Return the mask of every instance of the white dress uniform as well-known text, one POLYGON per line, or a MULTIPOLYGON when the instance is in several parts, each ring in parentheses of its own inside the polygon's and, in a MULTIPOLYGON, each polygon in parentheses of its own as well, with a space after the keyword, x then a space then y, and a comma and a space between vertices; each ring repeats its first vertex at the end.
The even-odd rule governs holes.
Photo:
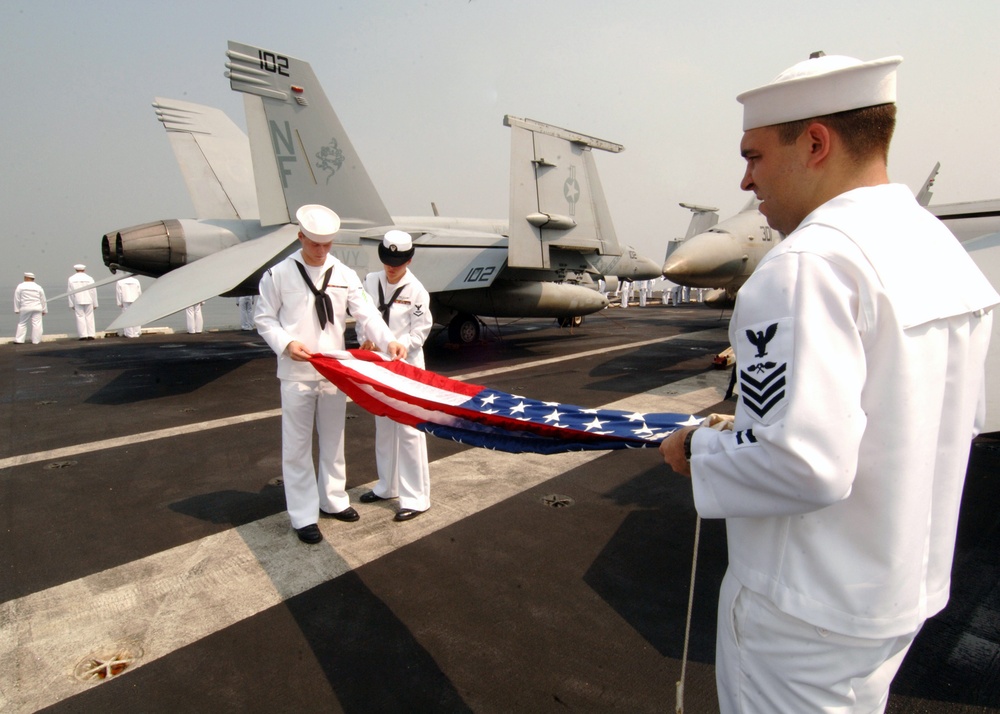
MULTIPOLYGON (((116 301, 118 306, 121 307, 123 312, 133 303, 138 299, 142 292, 141 284, 135 276, 130 276, 118 281, 116 285, 116 301)), ((141 335, 141 326, 124 327, 121 333, 127 338, 135 338, 141 335)))
POLYGON ((292 340, 300 342, 312 353, 323 353, 344 349, 344 331, 348 307, 358 326, 374 336, 374 341, 384 352, 393 338, 355 272, 329 254, 323 266, 308 266, 299 250, 267 271, 260 282, 260 294, 255 310, 255 322, 259 333, 278 356, 277 375, 281 382, 282 408, 282 459, 285 496, 292 527, 297 529, 317 522, 319 508, 328 513, 339 513, 350 506, 346 488, 344 449, 345 396, 308 363, 294 361, 285 349, 292 340), (315 287, 322 287, 325 271, 332 270, 325 292, 333 303, 332 320, 320 328, 314 297, 295 264, 302 264, 315 287), (314 424, 319 440, 319 477, 313 464, 312 445, 314 424))
POLYGON ((621 288, 620 299, 620 304, 621 308, 627 308, 628 306, 633 286, 631 281, 627 280, 623 280, 620 284, 621 288))
MULTIPOLYGON (((94 310, 98 308, 98 300, 96 288, 92 288, 68 295, 69 306, 74 312, 77 331, 79 339, 94 339, 96 332, 94 310)), ((94 279, 84 272, 84 265, 74 266, 76 272, 68 280, 67 291, 71 292, 95 283, 94 279)))
POLYGON ((203 332, 203 318, 202 307, 205 302, 199 302, 185 308, 186 329, 189 334, 197 334, 203 332))
POLYGON ((639 307, 645 307, 647 303, 647 298, 652 292, 653 281, 648 279, 639 282, 639 307))
MULTIPOLYGON (((971 440, 978 433, 984 413, 984 363, 992 322, 991 308, 1000 298, 945 226, 917 204, 907 186, 893 184, 850 190, 814 210, 787 239, 769 252, 740 291, 728 332, 735 352, 740 394, 732 433, 697 429, 692 438, 691 473, 697 511, 704 518, 726 518, 730 566, 719 607, 719 691, 737 675, 738 637, 753 636, 733 629, 750 598, 775 611, 770 622, 796 618, 817 632, 868 642, 887 640, 883 672, 884 693, 921 624, 944 607, 948 599, 958 513, 971 440), (931 292, 923 286, 938 282, 947 275, 948 290, 931 292)), ((827 684, 813 679, 860 665, 848 660, 860 651, 839 649, 830 641, 833 650, 823 663, 811 654, 787 665, 821 693, 827 684)), ((801 711, 786 700, 764 710, 801 711)))
POLYGON ((25 280, 15 288, 14 297, 14 312, 20 316, 16 329, 14 343, 23 344, 26 338, 29 324, 31 328, 31 340, 33 344, 38 344, 41 340, 43 333, 43 316, 47 311, 47 303, 44 291, 41 286, 32 280, 25 280))
POLYGON ((256 296, 240 296, 238 299, 238 306, 240 311, 241 329, 245 331, 249 331, 255 329, 254 320, 254 310, 256 302, 256 296))
MULTIPOLYGON (((430 480, 425 433, 410 426, 399 424, 385 417, 376 417, 376 457, 379 479, 372 491, 381 498, 399 498, 399 508, 423 511, 430 507, 430 480)), ((409 269, 397 284, 389 284, 384 270, 367 275, 364 282, 365 292, 378 302, 380 286, 385 301, 396 295, 389 308, 388 325, 396 340, 407 348, 406 362, 423 369, 425 365, 422 348, 434 323, 429 308, 429 293, 409 269)), ((357 329, 359 343, 371 338, 367 330, 357 329)))

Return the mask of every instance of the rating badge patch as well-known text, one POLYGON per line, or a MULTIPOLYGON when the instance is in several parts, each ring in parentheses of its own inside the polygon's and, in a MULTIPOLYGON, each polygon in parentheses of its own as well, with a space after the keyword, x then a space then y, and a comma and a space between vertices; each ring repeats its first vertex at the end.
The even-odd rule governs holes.
POLYGON ((765 322, 750 326, 740 332, 737 337, 738 342, 740 394, 743 405, 763 423, 771 423, 787 401, 787 385, 792 367, 791 359, 793 352, 793 319, 788 318, 772 322, 765 322))

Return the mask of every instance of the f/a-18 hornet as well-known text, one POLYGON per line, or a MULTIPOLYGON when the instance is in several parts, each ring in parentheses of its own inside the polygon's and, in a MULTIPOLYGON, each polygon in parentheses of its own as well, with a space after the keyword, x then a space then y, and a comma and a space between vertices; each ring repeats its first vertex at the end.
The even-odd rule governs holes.
POLYGON ((308 203, 324 203, 338 213, 342 222, 331 252, 362 276, 380 267, 376 249, 388 229, 410 232, 417 248, 412 268, 431 294, 431 309, 437 323, 448 325, 452 340, 470 343, 480 336, 478 317, 554 317, 564 324, 578 324, 583 316, 605 308, 608 300, 595 289, 596 278, 641 280, 660 276, 660 266, 617 240, 593 156, 593 148, 618 153, 623 146, 528 119, 506 116, 503 123, 511 129, 510 220, 428 217, 391 217, 308 63, 261 48, 230 42, 226 66, 232 89, 244 94, 249 141, 220 111, 177 100, 157 99, 154 106, 167 131, 199 216, 195 219, 170 219, 110 232, 102 238, 102 253, 107 267, 159 278, 109 329, 147 323, 216 295, 237 296, 255 293, 263 271, 296 249, 298 227, 293 222, 297 208, 308 203))

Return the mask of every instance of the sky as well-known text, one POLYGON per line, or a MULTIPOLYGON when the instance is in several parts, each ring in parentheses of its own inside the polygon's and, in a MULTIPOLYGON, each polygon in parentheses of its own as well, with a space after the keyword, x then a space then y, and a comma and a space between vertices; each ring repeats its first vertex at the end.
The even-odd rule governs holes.
POLYGON ((900 53, 897 130, 890 155, 890 178, 918 191, 936 161, 942 164, 932 204, 1000 198, 1000 56, 996 48, 1000 3, 977 0, 846 0, 825 5, 774 0, 667 3, 660 0, 357 0, 343 1, 175 0, 159 3, 130 0, 0 0, 0 36, 7 60, 0 75, 5 138, 0 144, 0 226, 5 255, 0 284, 16 285, 23 270, 32 270, 51 295, 62 291, 74 263, 83 262, 98 281, 110 275, 100 259, 100 238, 107 232, 153 220, 193 217, 193 206, 151 102, 159 96, 216 106, 245 128, 242 100, 223 75, 228 39, 261 46, 310 62, 392 215, 429 215, 431 201, 450 216, 507 218, 509 183, 509 131, 501 122, 505 114, 531 118, 625 145, 623 153, 594 152, 618 238, 659 262, 669 239, 684 235, 690 215, 679 202, 716 206, 723 219, 737 212, 750 197, 739 190, 742 109, 735 95, 763 84, 816 49, 868 60, 900 53))

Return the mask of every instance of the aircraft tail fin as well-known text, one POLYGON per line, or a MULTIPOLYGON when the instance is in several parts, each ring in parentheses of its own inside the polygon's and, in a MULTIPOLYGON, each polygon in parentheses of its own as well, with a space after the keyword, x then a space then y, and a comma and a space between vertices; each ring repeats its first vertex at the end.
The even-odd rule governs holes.
POLYGON ((216 219, 257 219, 259 215, 248 139, 226 114, 219 109, 183 101, 156 97, 153 104, 157 118, 163 124, 195 209, 197 218, 216 219))
POLYGON ((392 220, 361 162, 309 63, 252 46, 229 41, 226 66, 232 89, 243 93, 262 225, 294 222, 296 209, 305 204, 316 203, 325 205, 337 212, 344 228, 359 229, 392 224, 392 220))
POLYGON ((719 222, 718 208, 714 207, 685 203, 681 202, 680 206, 689 210, 692 212, 692 217, 683 240, 705 232, 719 222))
POLYGON ((918 204, 923 207, 927 207, 930 203, 933 194, 931 190, 940 168, 940 162, 937 162, 916 197, 918 204))
POLYGON ((508 256, 509 267, 551 269, 550 248, 555 247, 589 251, 606 255, 620 255, 621 251, 592 154, 593 147, 617 153, 625 149, 620 145, 532 120, 509 116, 504 116, 504 124, 511 128, 511 171, 508 256))

